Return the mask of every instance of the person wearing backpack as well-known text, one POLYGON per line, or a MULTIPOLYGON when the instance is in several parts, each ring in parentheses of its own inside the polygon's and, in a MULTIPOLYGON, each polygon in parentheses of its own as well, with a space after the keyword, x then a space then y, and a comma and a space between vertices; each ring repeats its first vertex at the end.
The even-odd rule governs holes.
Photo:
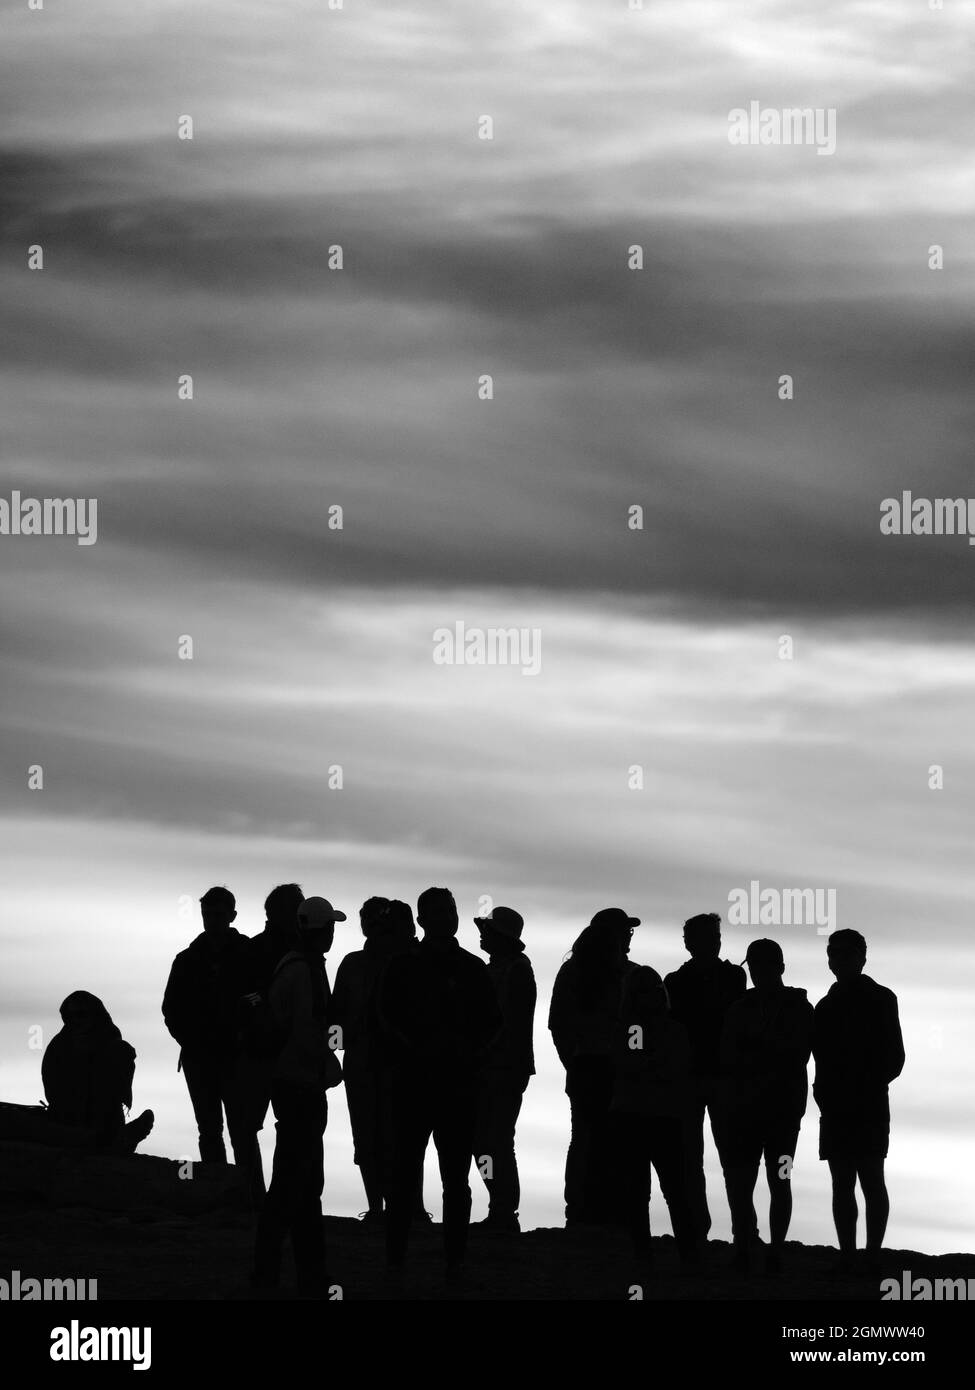
POLYGON ((225 887, 211 887, 200 900, 203 932, 173 960, 161 1008, 168 1031, 181 1047, 177 1069, 183 1072, 198 1129, 201 1164, 227 1164, 224 1136, 224 1111, 236 1165, 245 1177, 254 1203, 259 1204, 265 1188, 257 1131, 248 1102, 237 1027, 238 1000, 251 980, 249 941, 232 926, 237 914, 234 895, 225 887))
POLYGON ((284 1238, 290 1234, 299 1292, 318 1293, 326 1286, 321 1200, 324 1184, 324 1135, 328 1115, 327 1090, 341 1081, 341 1066, 330 1044, 329 1025, 330 992, 323 958, 333 943, 335 922, 347 919, 324 898, 306 898, 297 910, 296 946, 279 960, 271 979, 267 1002, 280 1040, 271 1070, 271 1106, 275 1117, 276 1139, 271 1180, 258 1224, 252 1283, 262 1289, 278 1288, 284 1238))

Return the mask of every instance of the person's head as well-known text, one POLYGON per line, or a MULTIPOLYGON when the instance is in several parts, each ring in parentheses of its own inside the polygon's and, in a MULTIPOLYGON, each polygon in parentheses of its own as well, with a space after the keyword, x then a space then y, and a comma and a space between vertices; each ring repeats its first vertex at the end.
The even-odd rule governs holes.
POLYGON ((393 947, 404 947, 416 939, 416 929, 412 909, 408 904, 400 900, 390 900, 383 918, 383 932, 389 939, 393 947))
POLYGON ((297 913, 304 897, 301 887, 295 883, 277 885, 269 894, 264 903, 267 924, 273 933, 290 934, 296 929, 297 913))
POLYGON ((605 908, 594 914, 586 931, 592 934, 594 940, 602 941, 607 949, 614 946, 625 959, 629 952, 631 940, 636 928, 640 923, 640 919, 629 916, 622 908, 605 908))
POLYGON ((669 999, 662 978, 655 970, 647 966, 635 966, 626 977, 624 992, 624 1022, 629 1023, 631 1019, 655 1021, 666 1016, 669 1012, 669 999))
POLYGON ((850 929, 840 929, 830 934, 827 941, 827 960, 829 968, 839 983, 854 978, 862 973, 866 962, 867 948, 865 938, 857 931, 850 929))
POLYGON ((202 921, 206 933, 216 935, 227 932, 237 915, 235 897, 226 887, 211 887, 200 899, 202 921))
POLYGON ((452 893, 446 888, 430 887, 419 896, 417 904, 417 921, 427 940, 444 941, 456 936, 458 928, 458 913, 452 893))
POLYGON ((520 955, 524 949, 521 939, 524 923, 521 914, 510 908, 496 905, 488 916, 481 918, 473 918, 479 933, 480 948, 489 955, 520 955))
POLYGON ((328 900, 315 896, 303 899, 297 910, 296 919, 298 938, 302 948, 310 954, 325 955, 333 944, 335 921, 346 921, 346 914, 333 908, 328 900))
POLYGON ((685 921, 683 929, 683 936, 685 947, 693 959, 703 961, 718 960, 721 946, 720 915, 716 913, 704 913, 693 916, 685 921))
POLYGON ((60 1006, 60 1015, 66 1028, 74 1037, 88 1037, 106 1027, 112 1027, 112 1022, 107 1010, 100 999, 87 991, 79 990, 68 995, 60 1006))
POLYGON ((363 936, 367 938, 380 928, 389 905, 389 900, 378 895, 365 900, 359 911, 360 926, 363 936))
POLYGON ((753 986, 757 989, 772 989, 781 983, 784 972, 784 957, 780 944, 770 939, 758 939, 749 944, 746 954, 746 962, 753 986))

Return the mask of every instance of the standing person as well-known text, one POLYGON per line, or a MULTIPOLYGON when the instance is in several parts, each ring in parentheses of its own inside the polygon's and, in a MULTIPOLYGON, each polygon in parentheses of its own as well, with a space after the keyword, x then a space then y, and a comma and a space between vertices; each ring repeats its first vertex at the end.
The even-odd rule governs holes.
POLYGON ((360 1171, 368 1206, 364 1219, 366 1224, 382 1224, 384 1211, 383 1168, 380 1141, 380 1076, 369 1027, 369 1008, 378 975, 387 958, 387 939, 384 929, 389 900, 383 897, 371 897, 363 903, 359 913, 360 926, 364 940, 363 950, 348 953, 338 966, 332 1000, 332 1022, 341 1029, 345 1091, 354 1146, 353 1161, 360 1171))
POLYGON ((784 985, 784 956, 778 943, 767 938, 750 943, 745 958, 754 988, 728 1006, 719 1053, 726 1101, 726 1159, 734 1244, 734 1267, 740 1272, 748 1272, 752 1236, 757 1227, 753 1194, 763 1156, 770 1197, 769 1215, 770 1243, 765 1255, 766 1274, 779 1274, 792 1212, 791 1175, 801 1122, 807 1104, 807 1067, 812 1042, 813 1010, 804 989, 784 985))
POLYGON ((48 1105, 48 1120, 79 1135, 79 1147, 92 1147, 97 1152, 132 1153, 154 1126, 153 1111, 145 1110, 134 1120, 126 1123, 126 1113, 131 1106, 136 1057, 135 1049, 123 1039, 101 999, 82 989, 69 994, 60 1007, 63 1028, 50 1040, 42 1059, 42 1081, 48 1105))
POLYGON ((521 938, 524 925, 523 917, 511 908, 497 906, 488 917, 473 919, 479 931, 481 948, 488 956, 488 972, 493 983, 502 1019, 501 1033, 485 1055, 481 1094, 475 1132, 474 1162, 483 1177, 489 1198, 489 1213, 479 1227, 488 1231, 519 1232, 520 1185, 515 1148, 516 1125, 530 1077, 534 1074, 533 1028, 537 994, 535 978, 521 938))
POLYGON ((448 1279, 460 1275, 467 1246, 471 1204, 469 1176, 484 1053, 501 1028, 501 1018, 486 965, 457 944, 458 916, 454 898, 446 888, 429 888, 418 898, 417 918, 424 937, 413 949, 390 960, 381 980, 379 1006, 380 1022, 394 1058, 392 1081, 394 1169, 386 1223, 387 1262, 392 1271, 403 1269, 425 1149, 432 1135, 438 1153, 443 1189, 443 1232, 448 1279))
POLYGON ((180 1045, 178 1068, 183 1072, 198 1129, 201 1164, 227 1164, 224 1136, 224 1110, 236 1165, 247 1182, 253 1200, 259 1205, 264 1189, 262 1163, 252 1111, 248 1103, 237 1029, 238 1004, 249 985, 249 941, 231 925, 237 917, 235 897, 226 887, 211 887, 199 901, 204 930, 173 961, 161 1008, 168 1031, 180 1045))
POLYGON ((609 1221, 614 1207, 608 1116, 614 1085, 613 1054, 625 977, 633 968, 627 959, 631 937, 640 920, 616 907, 598 911, 573 945, 570 956, 560 967, 553 988, 548 1024, 558 1054, 566 1073, 565 1090, 570 1102, 571 1134, 565 1169, 566 1227, 609 1221))
POLYGON ((328 1116, 327 1089, 341 1081, 341 1067, 329 1043, 329 987, 323 958, 334 941, 334 924, 347 918, 323 898, 305 898, 297 912, 297 947, 284 956, 275 969, 269 992, 269 1006, 282 1041, 274 1063, 271 1086, 271 1103, 276 1122, 276 1139, 271 1180, 260 1216, 256 1238, 253 1282, 258 1288, 273 1289, 279 1284, 283 1240, 290 1233, 299 1292, 320 1293, 326 1284, 321 1200, 324 1184, 324 1134, 328 1116))
POLYGON ((859 1178, 866 1211, 866 1265, 869 1274, 879 1275, 881 1251, 890 1210, 884 1171, 890 1133, 889 1084, 901 1074, 906 1059, 895 994, 863 973, 867 954, 866 939, 857 931, 845 929, 833 932, 827 941, 827 961, 836 981, 815 1009, 813 1048, 815 1063, 814 1095, 820 1110, 820 1158, 829 1163, 832 1185, 832 1207, 840 1251, 839 1272, 850 1272, 855 1258, 858 1214, 855 1187, 859 1178))
POLYGON ((263 931, 248 940, 249 962, 249 991, 241 1011, 243 1061, 241 1069, 242 1083, 251 1123, 256 1133, 263 1128, 270 1100, 274 1056, 258 1027, 267 1021, 269 992, 274 972, 282 958, 297 948, 297 912, 304 900, 303 891, 298 883, 285 883, 273 888, 264 902, 266 921, 263 931))
POLYGON ((648 966, 635 966, 625 979, 622 1004, 614 1042, 614 1084, 610 1115, 614 1136, 615 1169, 619 1182, 621 1211, 636 1255, 648 1265, 652 1263, 649 1206, 652 1167, 656 1172, 669 1212, 682 1267, 693 1268, 696 1250, 695 1229, 687 1194, 683 1152, 684 1114, 689 1096, 690 1048, 685 1028, 670 1016, 668 998, 659 974, 648 966))
POLYGON ((687 1028, 691 1049, 691 1095, 687 1113, 685 1136, 685 1161, 687 1165, 687 1188, 699 1240, 705 1243, 711 1226, 704 1169, 704 1119, 707 1114, 723 1171, 725 1167, 723 1113, 719 1072, 719 1046, 725 1015, 732 1002, 746 992, 747 982, 743 968, 721 958, 721 917, 716 913, 705 913, 686 920, 682 936, 691 960, 664 978, 673 1017, 687 1028))

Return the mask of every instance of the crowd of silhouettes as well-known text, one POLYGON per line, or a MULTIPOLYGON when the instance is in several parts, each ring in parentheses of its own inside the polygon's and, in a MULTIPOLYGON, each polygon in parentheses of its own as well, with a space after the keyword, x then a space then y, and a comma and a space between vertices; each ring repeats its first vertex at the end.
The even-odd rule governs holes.
MULTIPOLYGON (((280 1287, 283 1246, 290 1239, 299 1290, 313 1293, 328 1286, 321 1206, 329 1091, 344 1083, 354 1147, 367 1204, 362 1224, 383 1231, 390 1278, 404 1270, 413 1226, 432 1223, 423 1203, 423 1166, 430 1140, 436 1148, 443 1191, 442 1235, 448 1279, 461 1276, 471 1227, 471 1169, 487 1188, 488 1216, 477 1225, 486 1234, 520 1232, 516 1130, 524 1096, 535 1069, 533 1034, 537 992, 520 913, 501 905, 475 921, 486 962, 459 946, 457 907, 449 889, 434 887, 419 895, 416 926, 408 903, 373 896, 359 910, 363 947, 344 956, 331 990, 324 962, 345 913, 285 883, 267 895, 265 929, 251 939, 235 930, 236 900, 226 887, 213 887, 200 899, 203 932, 174 959, 161 1006, 196 1119, 202 1165, 226 1165, 225 1124, 236 1167, 257 1216, 252 1284, 263 1291, 280 1287), (270 1107, 276 1124, 273 1168, 266 1190, 258 1138, 270 1107)), ((855 1268, 858 1180, 866 1208, 866 1269, 876 1273, 890 1208, 883 1174, 890 1129, 888 1087, 905 1061, 896 997, 865 974, 866 942, 856 930, 833 931, 826 957, 836 981, 814 1010, 803 989, 785 984, 783 950, 771 939, 750 942, 744 968, 721 958, 721 918, 712 912, 688 918, 682 932, 689 960, 667 977, 628 959, 636 918, 611 907, 597 912, 576 939, 554 981, 547 1024, 565 1073, 571 1129, 565 1168, 566 1227, 614 1226, 627 1231, 635 1258, 652 1264, 649 1212, 653 1173, 666 1203, 682 1271, 701 1268, 711 1225, 704 1170, 705 1118, 720 1161, 732 1226, 734 1271, 780 1273, 792 1211, 791 1172, 807 1100, 807 1061, 815 1059, 814 1096, 820 1112, 819 1152, 831 1173, 840 1272, 855 1268), (763 1164, 769 1191, 768 1240, 760 1240, 754 1189, 763 1164)), ((49 1043, 42 1069, 51 1122, 99 1152, 132 1152, 153 1126, 151 1110, 126 1123, 136 1057, 98 999, 78 990, 62 1004, 63 1030, 49 1043)))

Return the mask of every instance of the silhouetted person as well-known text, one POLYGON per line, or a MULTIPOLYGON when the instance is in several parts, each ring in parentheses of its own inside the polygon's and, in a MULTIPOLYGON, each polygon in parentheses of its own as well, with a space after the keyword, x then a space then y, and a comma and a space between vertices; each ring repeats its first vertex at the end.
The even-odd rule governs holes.
POLYGON ((457 944, 458 917, 453 895, 445 888, 429 888, 418 899, 417 918, 424 937, 414 948, 390 960, 380 986, 380 1021, 395 1056, 393 1079, 394 1173, 386 1221, 387 1264, 394 1271, 403 1267, 425 1148, 431 1135, 438 1153, 443 1189, 443 1226, 448 1278, 460 1273, 467 1245, 471 1204, 469 1177, 484 1052, 500 1030, 501 1019, 487 966, 457 944))
POLYGON ((770 1197, 769 1215, 770 1245, 765 1257, 766 1273, 781 1273, 784 1246, 792 1214, 791 1172, 808 1091, 807 1068, 812 1041, 813 1011, 804 989, 783 985, 784 956, 778 943, 765 938, 750 943, 745 957, 754 987, 727 1008, 719 1056, 726 1099, 726 1176, 731 1204, 735 1269, 748 1271, 751 1243, 757 1226, 753 1194, 763 1156, 770 1197))
POLYGON ((828 1162, 832 1181, 832 1205, 840 1252, 839 1270, 851 1270, 856 1250, 857 1207, 855 1189, 858 1177, 865 1202, 867 1263, 870 1274, 877 1274, 890 1209, 884 1174, 890 1127, 888 1084, 900 1075, 906 1060, 895 995, 863 973, 867 950, 865 939, 856 931, 845 929, 833 932, 827 941, 827 961, 836 981, 815 1009, 813 1052, 815 1063, 814 1095, 820 1110, 820 1158, 828 1162))
POLYGON ((746 992, 746 977, 742 967, 720 959, 721 939, 719 914, 709 913, 690 917, 683 926, 684 944, 692 959, 664 978, 673 1017, 686 1027, 691 1048, 691 1096, 687 1116, 684 1143, 688 1194, 699 1240, 705 1241, 711 1226, 704 1168, 704 1120, 706 1112, 723 1171, 725 1166, 723 1115, 719 1077, 719 1047, 724 1018, 730 1004, 746 992))
POLYGON ((305 898, 301 888, 297 883, 280 884, 270 892, 264 903, 266 922, 262 932, 247 940, 250 956, 249 1004, 251 1019, 246 1004, 242 1010, 243 1035, 243 1055, 242 1074, 255 1133, 262 1130, 270 1100, 273 1059, 268 1056, 264 1038, 251 1035, 250 1025, 256 1005, 257 1014, 265 1014, 271 982, 278 963, 297 946, 297 912, 305 898))
POLYGON ((614 1087, 614 1051, 625 976, 633 968, 627 960, 631 935, 640 921, 616 907, 598 911, 573 945, 570 957, 561 965, 554 983, 548 1023, 558 1055, 566 1072, 566 1093, 570 1100, 571 1134, 565 1173, 566 1226, 609 1221, 617 1204, 613 1190, 608 1114, 614 1087))
POLYGON ((360 925, 364 941, 363 949, 346 955, 337 969, 332 1001, 332 1021, 342 1029, 343 1065, 345 1088, 354 1147, 353 1160, 359 1169, 368 1204, 366 1223, 382 1223, 385 1193, 384 1157, 381 1136, 382 1101, 381 1074, 370 1025, 370 1008, 378 976, 387 961, 389 940, 384 931, 389 899, 371 896, 360 908, 360 925))
POLYGON ((304 900, 297 911, 296 949, 286 953, 275 968, 269 991, 269 1006, 281 1034, 281 1045, 272 1070, 271 1103, 276 1122, 276 1138, 271 1181, 258 1223, 253 1282, 257 1287, 271 1289, 278 1287, 284 1237, 290 1233, 299 1292, 312 1293, 323 1291, 326 1281, 321 1199, 324 1185, 324 1136, 328 1113, 326 1090, 341 1081, 341 1066, 329 1043, 329 987, 323 958, 333 943, 335 922, 347 919, 326 900, 314 897, 304 900))
POLYGON ((479 931, 481 949, 489 956, 488 971, 493 984, 502 1018, 501 1032, 486 1053, 475 1135, 474 1159, 489 1194, 489 1213, 480 1228, 505 1232, 519 1232, 520 1185, 515 1148, 516 1125, 530 1077, 534 1074, 533 1028, 537 994, 535 978, 521 938, 524 924, 522 916, 511 908, 497 906, 487 918, 474 918, 479 931))
POLYGON ((264 1190, 261 1155, 241 1057, 238 1030, 239 1001, 250 981, 250 942, 232 926, 237 914, 234 895, 224 887, 213 887, 199 899, 204 931, 174 959, 161 1006, 166 1026, 181 1048, 178 1067, 184 1074, 198 1129, 201 1162, 206 1165, 227 1163, 224 1135, 224 1109, 235 1162, 248 1184, 252 1197, 258 1203, 264 1190))
POLYGON ((51 1122, 85 1133, 85 1148, 89 1143, 100 1152, 131 1153, 153 1128, 153 1111, 145 1110, 134 1120, 126 1124, 126 1113, 131 1106, 136 1050, 123 1039, 101 1000, 86 991, 74 991, 61 1004, 62 1029, 50 1040, 42 1060, 42 1079, 51 1122))
POLYGON ((619 1183, 620 1210, 638 1258, 651 1262, 650 1210, 651 1168, 655 1169, 668 1208, 682 1266, 694 1266, 696 1234, 687 1194, 683 1149, 684 1115, 689 1098, 690 1048, 685 1028, 670 1017, 668 998, 660 976, 651 967, 635 966, 625 978, 622 1004, 614 1042, 615 1078, 610 1113, 613 1135, 614 1170, 619 1183))

